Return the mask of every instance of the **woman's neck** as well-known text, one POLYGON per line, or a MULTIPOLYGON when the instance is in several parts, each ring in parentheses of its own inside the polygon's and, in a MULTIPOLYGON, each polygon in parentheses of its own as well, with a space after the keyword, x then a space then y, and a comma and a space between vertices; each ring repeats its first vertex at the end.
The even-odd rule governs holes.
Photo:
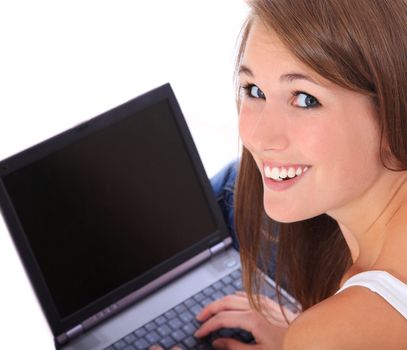
POLYGON ((377 262, 383 258, 383 253, 388 250, 384 249, 393 246, 393 239, 401 243, 398 235, 403 232, 404 237, 407 237, 407 172, 391 172, 387 178, 382 180, 381 187, 373 189, 371 193, 358 203, 359 206, 353 204, 350 208, 345 208, 339 213, 331 215, 338 223, 351 252, 355 270, 364 270, 373 268, 377 262))

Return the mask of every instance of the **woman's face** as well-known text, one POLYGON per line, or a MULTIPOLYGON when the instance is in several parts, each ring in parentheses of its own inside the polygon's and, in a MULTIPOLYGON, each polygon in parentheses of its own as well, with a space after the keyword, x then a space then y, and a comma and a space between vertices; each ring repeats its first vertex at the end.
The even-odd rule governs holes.
POLYGON ((267 215, 280 222, 292 222, 302 220, 325 213, 332 214, 346 208, 357 208, 358 202, 366 195, 385 170, 380 159, 380 133, 375 121, 375 110, 369 97, 344 89, 325 80, 295 58, 285 47, 274 33, 267 29, 260 23, 255 22, 252 27, 248 39, 239 74, 241 89, 241 97, 239 131, 243 144, 251 152, 262 176, 264 189, 264 204, 267 215))

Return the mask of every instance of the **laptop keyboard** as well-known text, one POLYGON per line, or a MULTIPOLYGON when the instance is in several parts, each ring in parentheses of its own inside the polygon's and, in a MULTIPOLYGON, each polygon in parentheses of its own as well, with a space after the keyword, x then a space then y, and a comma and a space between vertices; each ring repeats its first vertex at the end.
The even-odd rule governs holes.
POLYGON ((154 344, 160 345, 165 349, 170 349, 176 345, 182 349, 192 349, 203 350, 212 349, 211 342, 218 337, 231 337, 246 343, 251 343, 255 341, 249 332, 239 329, 220 329, 204 339, 197 339, 193 335, 201 324, 194 318, 208 304, 227 295, 243 289, 240 269, 233 272, 197 293, 188 299, 172 308, 143 326, 132 332, 108 347, 104 350, 145 350, 154 344))

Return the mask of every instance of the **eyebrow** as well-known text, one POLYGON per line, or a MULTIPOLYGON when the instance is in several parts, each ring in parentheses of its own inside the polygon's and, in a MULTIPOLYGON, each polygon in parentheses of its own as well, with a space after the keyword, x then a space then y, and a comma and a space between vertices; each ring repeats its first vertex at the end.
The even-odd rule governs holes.
MULTIPOLYGON (((317 85, 322 85, 319 83, 314 79, 308 75, 307 75, 300 73, 287 73, 280 76, 280 81, 285 82, 292 82, 296 80, 304 80, 308 81, 317 85)), ((254 74, 250 68, 244 65, 241 65, 238 73, 241 74, 243 73, 250 76, 254 78, 254 74)))

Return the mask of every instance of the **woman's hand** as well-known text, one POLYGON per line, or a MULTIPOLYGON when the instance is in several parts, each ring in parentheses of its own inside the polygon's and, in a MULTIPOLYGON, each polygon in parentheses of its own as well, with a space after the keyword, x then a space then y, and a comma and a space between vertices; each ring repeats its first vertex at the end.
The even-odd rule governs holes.
MULTIPOLYGON (((256 344, 246 344, 231 338, 218 338, 212 344, 214 348, 219 349, 248 350, 260 349, 275 350, 281 349, 284 335, 288 325, 277 303, 266 297, 260 297, 265 310, 265 316, 252 309, 245 293, 239 292, 233 295, 229 295, 210 304, 203 309, 197 316, 197 320, 204 323, 195 333, 195 337, 202 338, 221 328, 240 328, 251 333, 255 340, 256 344)), ((289 321, 292 321, 297 315, 286 309, 284 311, 289 321)), ((155 346, 150 348, 156 350, 162 349, 159 347, 155 346)))
MULTIPOLYGON (((243 293, 239 293, 227 296, 208 305, 197 317, 199 321, 204 322, 194 335, 197 337, 204 337, 221 328, 241 328, 251 333, 257 344, 245 344, 231 338, 220 338, 215 340, 212 344, 216 349, 232 349, 236 350, 263 349, 274 350, 281 349, 284 335, 288 325, 280 309, 279 305, 269 298, 261 297, 261 301, 265 311, 264 315, 251 308, 247 296, 243 293)), ((289 321, 292 321, 297 316, 285 308, 284 310, 289 321)))

